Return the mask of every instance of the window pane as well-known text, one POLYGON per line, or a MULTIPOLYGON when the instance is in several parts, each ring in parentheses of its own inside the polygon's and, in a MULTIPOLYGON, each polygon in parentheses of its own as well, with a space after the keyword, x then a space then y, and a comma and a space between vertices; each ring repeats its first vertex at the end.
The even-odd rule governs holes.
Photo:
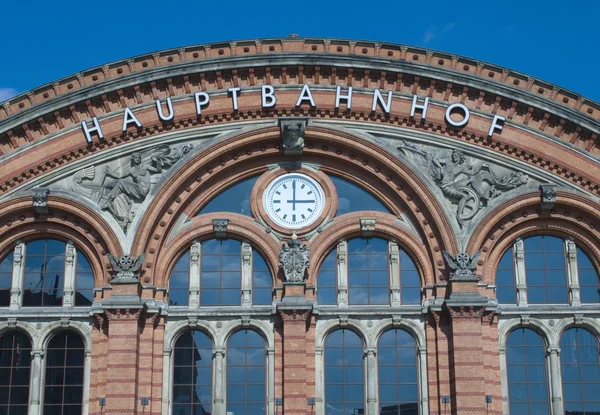
POLYGON ((202 241, 201 252, 201 258, 200 305, 210 306, 211 305, 241 305, 241 243, 236 240, 212 240, 202 241))
POLYGON ((77 251, 77 255, 76 278, 75 282, 74 305, 77 306, 91 306, 93 302, 94 275, 90 264, 86 257, 81 252, 77 251))
POLYGON ((584 251, 577 247, 577 256, 578 272, 580 287, 580 297, 582 303, 596 303, 600 302, 599 285, 599 281, 598 274, 590 259, 584 251))
POLYGON ((0 307, 8 307, 10 304, 10 290, 12 282, 13 255, 11 251, 0 263, 0 307))
POLYGON ((251 330, 242 330, 232 334, 227 347, 227 367, 228 373, 236 373, 235 377, 227 376, 227 411, 242 414, 266 414, 265 361, 266 348, 263 338, 257 333, 251 330))
POLYGON ((24 264, 26 274, 25 275, 23 287, 23 306, 61 306, 63 297, 65 257, 66 243, 56 240, 47 239, 28 242, 26 245, 24 264))
POLYGON ((568 303, 564 242, 562 239, 550 236, 537 236, 524 239, 525 253, 526 280, 528 288, 528 301, 532 304, 563 304, 568 303))
POLYGON ((256 305, 267 305, 272 303, 272 278, 267 266, 266 262, 262 256, 257 251, 253 249, 253 297, 252 302, 256 305))
POLYGON ((337 262, 336 258, 337 254, 335 247, 327 256, 320 267, 317 279, 317 301, 321 304, 337 304, 337 262))
POLYGON ((31 353, 31 344, 29 338, 25 333, 14 330, 6 332, 0 338, 0 413, 11 414, 27 413, 29 394, 31 353))
POLYGON ((389 304, 389 257, 387 245, 387 241, 379 238, 374 238, 366 239, 361 238, 348 241, 348 283, 349 289, 348 298, 349 304, 389 304))

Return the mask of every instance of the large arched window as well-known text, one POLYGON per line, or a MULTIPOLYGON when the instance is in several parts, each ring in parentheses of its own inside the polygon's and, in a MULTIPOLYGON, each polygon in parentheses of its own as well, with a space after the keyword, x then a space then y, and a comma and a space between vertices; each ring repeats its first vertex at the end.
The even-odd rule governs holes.
POLYGON ((266 351, 264 339, 256 332, 251 330, 242 330, 234 333, 228 341, 227 350, 227 411, 237 415, 266 415, 266 370, 265 359, 266 351))
POLYGON ((506 356, 508 377, 510 414, 546 415, 549 413, 549 399, 545 355, 546 350, 543 339, 534 331, 530 329, 519 328, 509 334, 506 344, 506 356))
POLYGON ((27 335, 21 331, 13 330, 3 334, 0 338, 0 414, 7 415, 27 415, 28 411, 31 361, 31 343, 27 335))
POLYGON ((177 339, 173 352, 174 359, 173 378, 173 415, 206 415, 211 414, 212 398, 212 342, 206 334, 198 330, 190 330, 185 332, 177 339))
POLYGON ((600 301, 599 282, 598 274, 589 257, 579 248, 577 248, 577 255, 578 272, 580 288, 580 297, 582 303, 597 303, 600 301))
POLYGON ((13 259, 13 254, 11 251, 0 263, 0 307, 7 307, 10 305, 11 289, 12 281, 13 259))
POLYGON ((25 271, 23 287, 23 306, 62 306, 65 269, 65 254, 66 244, 61 241, 49 239, 31 241, 26 244, 25 267, 25 271))
POLYGON ((94 296, 93 290, 94 288, 94 275, 90 264, 86 257, 81 252, 77 252, 77 264, 75 284, 74 306, 91 306, 93 302, 94 296))
POLYGON ((514 269, 513 252, 513 248, 509 248, 503 255, 498 265, 496 272, 496 296, 499 303, 508 304, 516 304, 515 274, 514 269))
POLYGON ((419 414, 418 395, 418 385, 417 354, 416 343, 412 335, 403 330, 393 329, 382 334, 379 340, 378 351, 379 405, 381 414, 419 414))
POLYGON ((252 303, 256 305, 268 305, 272 303, 272 280, 270 271, 263 257, 257 252, 253 250, 253 263, 252 261, 253 268, 252 283, 253 287, 252 291, 253 297, 252 303))
POLYGON ((565 414, 595 415, 600 412, 600 367, 598 343, 596 339, 588 330, 581 328, 573 328, 566 331, 563 335, 560 342, 560 352, 563 392, 564 408, 565 414))
POLYGON ((252 213, 250 207, 250 198, 252 189, 259 176, 253 176, 235 184, 223 191, 210 200, 198 213, 198 215, 217 212, 229 212, 236 213, 252 217, 252 213))
POLYGON ((333 249, 327 256, 320 267, 317 279, 317 300, 319 304, 331 305, 337 303, 337 272, 336 249, 333 249))
POLYGON ((386 240, 378 238, 359 238, 348 241, 348 270, 349 304, 366 304, 364 305, 388 304, 390 291, 389 284, 389 257, 387 244, 386 240))
POLYGON ((179 259, 172 270, 169 282, 169 305, 174 306, 187 306, 189 303, 189 286, 190 282, 189 277, 190 268, 189 259, 189 251, 186 251, 179 259))
POLYGON ((337 216, 352 212, 363 211, 378 211, 386 213, 391 213, 387 207, 382 202, 376 198, 369 192, 357 185, 349 181, 337 176, 329 175, 336 189, 338 196, 338 207, 336 215, 337 216))
POLYGON ((230 239, 226 240, 219 240, 213 239, 202 242, 201 250, 202 254, 201 256, 200 305, 239 305, 241 302, 241 244, 239 241, 230 239))
POLYGON ((325 415, 344 414, 364 414, 364 406, 363 343, 357 334, 350 330, 341 329, 331 333, 327 338, 325 345, 325 415))
POLYGON ((563 303, 568 303, 567 275, 566 272, 564 243, 562 239, 551 236, 536 236, 524 239, 525 259, 525 268, 528 291, 528 302, 532 304, 563 303))
POLYGON ((43 411, 44 415, 63 415, 80 414, 82 409, 85 347, 82 338, 76 333, 69 331, 64 331, 55 335, 48 344, 46 356, 46 366, 43 411))

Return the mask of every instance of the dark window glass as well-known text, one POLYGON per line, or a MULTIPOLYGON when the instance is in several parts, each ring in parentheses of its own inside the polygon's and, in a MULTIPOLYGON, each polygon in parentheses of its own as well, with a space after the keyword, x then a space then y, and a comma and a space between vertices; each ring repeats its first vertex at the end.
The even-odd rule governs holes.
POLYGON ((191 414, 206 415, 211 414, 212 396, 212 342, 206 334, 198 330, 191 330, 183 333, 178 339, 174 348, 173 389, 173 414, 191 414))
POLYGON ((381 335, 378 346, 379 394, 380 414, 418 415, 417 361, 416 346, 414 338, 404 330, 394 329, 386 332, 381 335))
POLYGON ((581 302, 586 303, 597 303, 600 301, 599 286, 599 280, 597 272, 590 259, 580 248, 577 248, 577 260, 581 302))
POLYGON ((94 275, 90 264, 86 257, 81 252, 77 252, 77 257, 76 278, 75 285, 74 306, 91 306, 93 302, 94 296, 93 290, 94 288, 94 275))
POLYGON ((64 331, 54 336, 49 342, 47 351, 43 410, 44 414, 50 414, 65 415, 75 413, 81 413, 82 407, 84 364, 84 357, 85 353, 83 341, 79 335, 68 331, 64 331))
POLYGON ((349 295, 349 304, 389 304, 389 258, 387 245, 387 241, 379 238, 371 238, 369 239, 353 239, 348 242, 348 273, 349 295))
POLYGON ((24 333, 15 330, 6 333, 0 337, 0 414, 12 415, 15 414, 27 414, 29 399, 30 371, 31 361, 31 344, 28 336, 24 333))
POLYGON ((337 304, 337 254, 336 249, 333 249, 327 256, 320 267, 317 279, 317 300, 319 304, 337 304))
POLYGON ((198 215, 216 212, 231 212, 253 217, 250 208, 250 198, 252 189, 256 181, 259 176, 254 176, 237 183, 228 188, 217 195, 213 198, 199 211, 198 215))
POLYGON ((241 305, 241 242, 234 240, 218 240, 214 239, 202 242, 201 269, 200 296, 200 304, 205 306, 216 305, 241 305))
POLYGON ((414 262, 411 258, 402 248, 400 251, 400 274, 401 296, 401 304, 420 304, 421 296, 421 283, 418 271, 414 262))
POLYGON ((6 307, 10 306, 10 293, 12 282, 13 260, 13 252, 12 252, 4 258, 0 263, 0 307, 6 307))
POLYGON ((559 303, 568 303, 568 296, 565 261, 564 243, 562 239, 550 236, 536 236, 524 240, 526 277, 528 292, 528 302, 532 304, 559 303))
POLYGON ((510 412, 512 414, 548 415, 549 411, 549 403, 545 356, 546 350, 542 338, 533 330, 520 328, 510 333, 507 340, 506 349, 510 412))
POLYGON ((496 293, 498 302, 506 304, 516 304, 516 296, 515 277, 513 255, 513 248, 510 248, 505 252, 500 261, 496 270, 496 293))
POLYGON ((189 251, 186 251, 179 259, 176 263, 171 273, 169 284, 169 305, 174 306, 187 306, 189 303, 189 282, 190 264, 189 251))
POLYGON ((338 196, 338 207, 336 217, 347 213, 367 210, 388 213, 392 213, 384 204, 370 193, 357 185, 337 176, 330 175, 329 177, 332 181, 336 189, 338 196))
POLYGON ((23 306, 61 306, 63 298, 65 260, 65 251, 66 245, 63 241, 51 240, 38 240, 26 243, 25 267, 23 301, 23 306))
POLYGON ((566 331, 563 335, 560 342, 560 349, 563 395, 565 414, 595 415, 600 413, 600 368, 598 342, 588 330, 581 328, 573 328, 566 331))
POLYGON ((264 258, 257 252, 253 249, 253 304, 258 305, 268 305, 272 303, 272 277, 264 258))
POLYGON ((364 408, 363 351, 363 343, 356 333, 350 330, 342 329, 333 332, 328 336, 325 345, 325 401, 326 415, 348 414, 364 414, 364 408))
POLYGON ((227 348, 227 412, 231 412, 236 415, 266 415, 266 374, 265 359, 266 351, 264 339, 257 333, 251 330, 242 330, 233 334, 229 340, 227 348))

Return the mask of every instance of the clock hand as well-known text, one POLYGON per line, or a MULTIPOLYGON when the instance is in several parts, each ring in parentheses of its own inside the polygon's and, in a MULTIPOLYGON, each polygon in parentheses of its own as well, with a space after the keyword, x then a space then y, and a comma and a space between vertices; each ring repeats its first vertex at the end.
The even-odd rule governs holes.
POLYGON ((296 200, 295 202, 296 185, 295 187, 296 182, 295 179, 292 183, 293 193, 292 201, 293 209, 291 210, 295 211, 295 206, 296 200))

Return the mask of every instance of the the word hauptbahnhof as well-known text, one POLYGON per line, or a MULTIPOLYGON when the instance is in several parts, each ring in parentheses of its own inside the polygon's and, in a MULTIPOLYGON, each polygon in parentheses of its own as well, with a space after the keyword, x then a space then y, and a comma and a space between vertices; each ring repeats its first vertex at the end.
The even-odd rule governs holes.
POLYGON ((427 415, 431 414, 600 415, 600 303, 598 270, 600 265, 600 105, 575 93, 514 71, 460 56, 386 43, 292 37, 208 44, 162 51, 93 68, 24 93, 0 104, 0 415, 276 415, 427 415))

